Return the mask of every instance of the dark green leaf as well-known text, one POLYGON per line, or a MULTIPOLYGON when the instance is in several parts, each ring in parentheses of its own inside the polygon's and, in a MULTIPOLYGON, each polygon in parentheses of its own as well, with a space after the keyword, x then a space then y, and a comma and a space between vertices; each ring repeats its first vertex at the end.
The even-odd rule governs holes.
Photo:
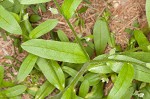
POLYGON ((21 4, 27 4, 25 5, 34 4, 43 3, 51 1, 52 0, 19 0, 21 4))
POLYGON ((6 96, 8 97, 12 97, 17 96, 23 93, 27 88, 26 86, 22 85, 18 85, 7 89, 3 91, 6 96))
POLYGON ((42 19, 41 18, 39 15, 35 14, 34 14, 30 16, 30 22, 37 22, 42 19))
POLYGON ((83 0, 64 0, 63 4, 62 5, 62 11, 64 15, 65 15, 67 19, 70 19, 73 15, 75 12, 75 11, 81 2, 83 0))
POLYGON ((130 86, 132 82, 134 75, 134 70, 132 65, 127 63, 125 64, 124 65, 121 70, 115 83, 114 84, 114 85, 109 94, 107 98, 108 99, 119 99, 123 96, 130 86))
POLYGON ((55 88, 53 85, 51 85, 47 80, 40 88, 37 92, 35 98, 36 99, 43 99, 51 93, 55 88))
POLYGON ((143 99, 149 99, 150 97, 150 85, 147 85, 147 86, 141 89, 140 91, 143 93, 144 93, 144 95, 143 99))
POLYGON ((79 90, 79 96, 84 98, 87 94, 89 91, 90 86, 88 80, 84 80, 81 84, 79 90))
POLYGON ((17 76, 17 79, 19 82, 24 81, 24 80, 32 70, 36 62, 38 57, 34 55, 30 54, 25 58, 25 59, 22 64, 19 70, 19 72, 17 76))
POLYGON ((22 44, 22 48, 30 53, 31 53, 44 58, 51 59, 59 61, 61 61, 73 63, 83 63, 87 61, 87 59, 83 52, 82 51, 79 45, 75 43, 61 42, 49 40, 35 39, 31 40, 30 40, 22 44))
POLYGON ((146 0, 146 15, 149 26, 150 28, 150 0, 146 0))
POLYGON ((58 20, 54 19, 48 19, 50 20, 46 20, 46 21, 42 23, 30 32, 30 33, 29 37, 33 39, 33 38, 37 38, 52 30, 57 24, 58 22, 58 20))
POLYGON ((0 16, 0 27, 7 31, 8 32, 15 34, 22 34, 22 31, 19 25, 13 16, 6 10, 0 5, 0 13, 1 11, 0 16))
POLYGON ((109 31, 107 22, 103 19, 98 19, 95 24, 94 27, 93 34, 94 38, 94 42, 95 46, 96 54, 99 55, 103 53, 106 47, 109 40, 109 31))
POLYGON ((49 82, 57 88, 61 90, 63 90, 65 85, 65 79, 64 74, 61 68, 57 62, 56 61, 48 60, 41 58, 39 58, 38 62, 37 60, 37 65, 38 65, 42 72, 49 82))

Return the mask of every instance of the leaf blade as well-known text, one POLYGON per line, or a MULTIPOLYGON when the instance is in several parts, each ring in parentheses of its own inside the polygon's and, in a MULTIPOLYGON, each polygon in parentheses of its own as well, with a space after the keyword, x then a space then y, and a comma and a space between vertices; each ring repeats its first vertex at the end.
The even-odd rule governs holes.
POLYGON ((146 0, 146 15, 149 26, 150 28, 150 0, 146 0))
POLYGON ((52 0, 20 0, 21 5, 22 4, 26 4, 27 5, 32 4, 43 3, 51 1, 52 0))

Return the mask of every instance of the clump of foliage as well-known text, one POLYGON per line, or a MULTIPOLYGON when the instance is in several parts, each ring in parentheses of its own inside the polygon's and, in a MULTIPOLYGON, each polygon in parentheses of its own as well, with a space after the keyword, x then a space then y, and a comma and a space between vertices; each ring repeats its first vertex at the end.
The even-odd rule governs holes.
MULTIPOLYGON (((48 97, 51 99, 100 99, 104 98, 109 99, 129 99, 132 97, 136 98, 141 97, 145 99, 149 99, 150 95, 150 78, 150 57, 150 44, 143 31, 139 30, 131 30, 132 38, 129 43, 127 48, 122 52, 119 46, 115 44, 114 36, 110 33, 108 25, 109 14, 106 10, 102 16, 103 17, 98 18, 94 26, 93 31, 93 36, 79 37, 78 36, 69 20, 76 13, 80 14, 85 12, 89 8, 84 7, 77 11, 76 10, 82 0, 64 0, 63 4, 61 5, 58 4, 57 0, 53 0, 59 12, 64 18, 72 31, 73 35, 75 36, 75 40, 71 43, 68 38, 62 30, 57 30, 57 36, 50 40, 41 39, 41 36, 51 31, 55 28, 58 23, 58 19, 49 19, 34 28, 31 26, 30 21, 35 22, 42 18, 36 14, 32 16, 29 21, 26 13, 26 9, 29 5, 34 4, 38 4, 37 6, 45 7, 44 5, 38 3, 44 3, 52 0, 2 0, 0 3, 0 27, 6 31, 9 35, 13 34, 22 36, 22 42, 23 42, 19 48, 24 50, 28 52, 28 56, 24 60, 20 67, 19 72, 17 76, 16 82, 12 83, 3 80, 4 76, 4 68, 0 65, 0 98, 21 99, 21 93, 29 93, 36 99, 43 99, 49 95, 57 89, 57 91, 54 96, 48 97), (34 68, 45 76, 46 80, 41 87, 37 89, 32 89, 33 93, 26 90, 31 90, 28 86, 23 83, 26 78, 31 72, 34 68), (104 88, 107 82, 112 82, 113 86, 107 95, 104 95, 104 88), (104 54, 107 44, 113 49, 107 54, 104 54), (83 43, 87 45, 88 46, 83 46, 83 43)), ((148 23, 150 23, 150 1, 147 0, 146 7, 148 23)), ((34 8, 36 13, 36 7, 32 5, 32 8, 34 8)), ((84 0, 84 2, 89 3, 89 0, 84 0)))

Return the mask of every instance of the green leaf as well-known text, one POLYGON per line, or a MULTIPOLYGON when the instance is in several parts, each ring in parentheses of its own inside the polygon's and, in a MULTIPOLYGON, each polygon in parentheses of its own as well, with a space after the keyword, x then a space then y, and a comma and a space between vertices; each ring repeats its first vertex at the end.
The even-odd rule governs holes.
POLYGON ((29 19, 31 23, 32 22, 39 22, 37 21, 41 20, 41 16, 40 16, 37 14, 32 14, 29 19))
POLYGON ((80 3, 83 1, 81 0, 64 0, 63 5, 62 3, 62 8, 61 8, 64 15, 67 19, 70 19, 72 17, 80 3))
POLYGON ((89 91, 90 86, 88 80, 84 80, 81 84, 79 90, 79 96, 84 98, 87 94, 89 91))
POLYGON ((135 91, 135 87, 131 86, 132 87, 129 87, 125 94, 119 99, 131 99, 132 96, 134 91, 135 91))
POLYGON ((7 31, 8 32, 15 34, 22 34, 22 31, 19 25, 15 19, 12 15, 13 14, 11 14, 0 5, 0 13, 1 11, 0 16, 0 27, 7 31))
POLYGON ((18 85, 7 89, 3 91, 6 96, 8 97, 12 97, 17 96, 23 93, 27 88, 26 86, 22 85, 18 85))
POLYGON ((17 79, 19 82, 24 81, 24 80, 32 70, 38 58, 37 56, 30 54, 25 58, 25 59, 22 64, 19 70, 19 72, 17 76, 17 79))
POLYGON ((48 2, 52 0, 19 0, 21 4, 27 5, 31 4, 35 4, 48 2))
POLYGON ((0 66, 0 87, 3 81, 4 75, 4 67, 2 66, 0 66))
POLYGON ((60 40, 64 42, 69 42, 69 40, 65 33, 61 30, 58 30, 57 33, 60 40))
POLYGON ((88 60, 82 51, 79 45, 75 43, 63 42, 54 41, 50 40, 34 39, 32 40, 30 40, 22 44, 22 48, 28 52, 34 54, 43 58, 52 59, 54 60, 67 62, 74 63, 83 63, 87 61, 88 60))
POLYGON ((132 65, 127 63, 125 64, 124 65, 121 70, 115 83, 114 84, 114 85, 109 94, 107 98, 108 99, 119 99, 123 96, 130 86, 132 82, 134 75, 134 70, 132 65))
POLYGON ((42 72, 49 82, 57 88, 61 90, 63 90, 65 85, 65 79, 64 74, 61 68, 57 62, 56 61, 48 60, 41 58, 39 60, 38 58, 37 65, 38 65, 42 72))
POLYGON ((45 97, 49 95, 55 88, 53 85, 51 85, 47 80, 40 88, 37 92, 35 98, 36 99, 45 99, 45 97))
POLYGON ((33 38, 37 38, 52 30, 57 24, 58 22, 58 20, 54 19, 48 19, 50 20, 46 20, 46 21, 42 23, 30 32, 30 33, 29 37, 33 39, 33 38))
POLYGON ((150 44, 148 40, 145 35, 144 35, 142 31, 138 30, 134 30, 134 36, 139 46, 140 47, 141 47, 143 51, 148 51, 147 46, 150 44))
POLYGON ((150 28, 150 0, 146 0, 146 15, 149 26, 150 28))
POLYGON ((112 73, 113 72, 110 67, 111 66, 107 66, 106 64, 99 63, 95 63, 97 64, 90 64, 88 67, 88 71, 95 73, 102 73, 103 74, 108 73, 112 73))
POLYGON ((147 86, 141 89, 140 92, 143 93, 144 93, 144 95, 143 99, 149 99, 150 97, 150 85, 147 85, 147 86))
POLYGON ((93 34, 94 38, 94 42, 95 46, 96 54, 99 55, 103 53, 106 47, 109 40, 109 31, 107 22, 103 19, 98 19, 95 24, 94 27, 93 34))
POLYGON ((67 89, 61 98, 62 99, 76 99, 76 95, 74 89, 71 87, 67 89))

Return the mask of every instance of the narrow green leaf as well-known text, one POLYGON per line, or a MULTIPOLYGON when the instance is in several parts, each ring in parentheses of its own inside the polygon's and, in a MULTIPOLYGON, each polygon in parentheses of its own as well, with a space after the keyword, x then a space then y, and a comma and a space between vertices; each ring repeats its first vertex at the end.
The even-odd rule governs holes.
POLYGON ((150 0, 146 0, 146 15, 149 26, 150 28, 150 0))
POLYGON ((58 30, 57 33, 60 40, 64 42, 69 42, 69 40, 65 33, 61 30, 58 30))
POLYGON ((43 99, 51 93, 55 88, 53 85, 51 85, 47 80, 40 88, 37 92, 35 98, 36 99, 43 99))
POLYGON ((22 48, 30 53, 34 54, 43 58, 52 59, 54 60, 67 62, 74 63, 83 63, 87 61, 88 60, 82 51, 79 45, 75 43, 63 42, 54 41, 50 40, 34 39, 32 40, 30 40, 22 44, 22 48))
POLYGON ((77 8, 82 1, 83 0, 64 0, 63 4, 62 5, 62 11, 64 15, 65 15, 67 19, 71 18, 75 12, 77 8))
POLYGON ((110 67, 111 66, 107 66, 106 64, 99 63, 95 63, 97 64, 90 64, 88 67, 88 71, 95 73, 102 73, 103 74, 108 73, 112 73, 113 72, 110 67))
POLYGON ((12 97, 17 96, 23 93, 27 88, 26 86, 22 85, 18 85, 7 89, 3 91, 7 97, 12 97))
POLYGON ((93 34, 94 38, 94 42, 95 46, 96 54, 99 55, 103 53, 106 47, 109 40, 109 31, 107 22, 103 19, 98 19, 95 24, 94 27, 93 34))
POLYGON ((61 68, 57 62, 56 61, 48 60, 41 58, 39 60, 38 58, 37 65, 38 65, 42 72, 49 82, 57 88, 61 90, 63 90, 65 85, 65 79, 64 74, 61 68))
POLYGON ((108 99, 119 99, 123 96, 130 86, 132 82, 134 75, 134 70, 132 65, 127 63, 125 64, 124 65, 121 70, 115 83, 114 84, 114 85, 109 94, 107 98, 108 99))
POLYGON ((17 79, 19 82, 24 81, 24 80, 32 70, 38 58, 37 56, 30 54, 25 58, 25 59, 22 64, 19 70, 19 72, 17 76, 17 79))
POLYGON ((90 86, 88 80, 84 80, 81 84, 79 90, 79 96, 84 98, 87 94, 89 91, 90 86))
POLYGON ((8 32, 15 34, 22 34, 22 31, 19 25, 15 19, 12 15, 13 14, 11 14, 0 5, 0 27, 7 31, 8 32))
POLYGON ((0 87, 3 81, 4 75, 4 67, 2 66, 0 66, 0 87))
POLYGON ((149 41, 148 40, 145 35, 144 35, 142 31, 138 30, 134 30, 134 36, 139 46, 140 47, 141 47, 143 51, 148 51, 147 46, 150 45, 149 41))
POLYGON ((52 0, 19 0, 21 4, 27 5, 31 4, 35 4, 48 2, 52 0))
POLYGON ((74 89, 71 87, 67 89, 61 98, 62 99, 76 99, 76 95, 74 89))
POLYGON ((20 96, 17 96, 9 98, 10 99, 22 99, 22 97, 20 96))
POLYGON ((30 33, 29 37, 33 39, 36 38, 37 38, 52 30, 57 24, 58 22, 58 20, 54 19, 48 19, 50 20, 46 20, 46 21, 42 23, 30 32, 30 33))
POLYGON ((132 87, 129 87, 125 94, 119 99, 131 99, 132 96, 134 91, 135 91, 135 87, 131 86, 132 87))

